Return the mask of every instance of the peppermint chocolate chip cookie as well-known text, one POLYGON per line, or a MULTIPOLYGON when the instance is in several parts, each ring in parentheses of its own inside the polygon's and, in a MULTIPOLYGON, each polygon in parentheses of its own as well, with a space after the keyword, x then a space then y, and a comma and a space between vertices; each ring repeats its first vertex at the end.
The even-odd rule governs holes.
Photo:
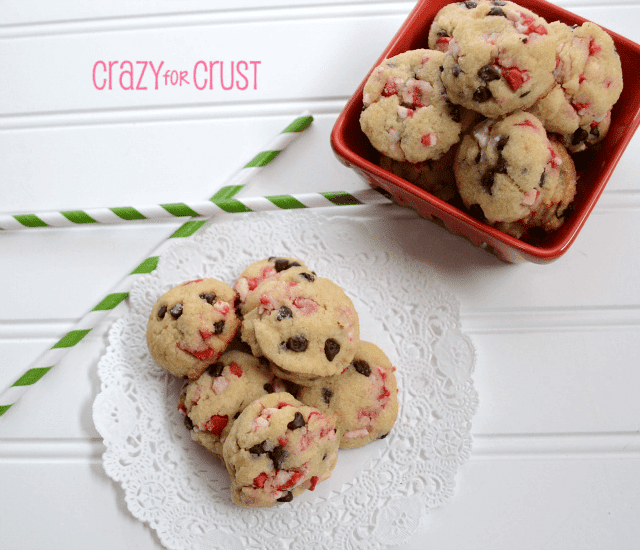
POLYGON ((212 278, 184 282, 174 287, 161 296, 152 309, 147 325, 146 339, 151 356, 158 364, 172 374, 180 378, 197 379, 211 364, 215 363, 239 330, 241 322, 236 312, 237 294, 228 284, 212 278))
POLYGON ((438 51, 419 49, 403 53, 386 60, 375 68, 364 87, 363 96, 364 109, 360 118, 361 129, 375 148, 382 153, 398 161, 420 162, 430 159, 437 159, 459 140, 460 128, 459 114, 448 99, 440 76, 444 54, 438 51))
POLYGON ((191 438, 221 458, 223 444, 235 420, 249 403, 268 393, 273 381, 268 365, 249 354, 238 351, 230 351, 225 353, 198 378, 185 384, 177 407, 185 417, 185 424, 190 430, 191 438))
POLYGON ((490 119, 476 126, 470 134, 464 137, 457 154, 454 166, 459 193, 465 205, 471 211, 491 224, 498 222, 513 222, 531 217, 548 197, 554 197, 560 181, 560 170, 563 160, 551 143, 541 122, 530 113, 519 111, 502 119, 494 120, 490 119))
POLYGON ((279 367, 281 376, 297 383, 302 383, 306 377, 330 376, 341 372, 352 360, 359 341, 359 318, 352 301, 337 284, 326 278, 319 277, 295 267, 279 277, 264 281, 256 290, 251 300, 257 304, 244 318, 242 325, 242 339, 251 346, 253 355, 263 356, 279 367))
POLYGON ((335 417, 303 404, 288 393, 274 393, 257 399, 244 409, 232 427, 223 447, 223 459, 232 479, 231 494, 232 501, 243 507, 264 507, 290 501, 306 490, 314 490, 317 484, 329 478, 337 462, 339 441, 335 429, 335 417))
POLYGON ((354 359, 347 369, 341 374, 325 379, 320 385, 302 388, 299 397, 301 401, 320 410, 337 416, 337 426, 340 439, 340 448, 353 448, 360 447, 387 435, 395 423, 398 413, 397 384, 395 376, 395 368, 389 359, 379 347, 372 343, 361 341, 354 359))

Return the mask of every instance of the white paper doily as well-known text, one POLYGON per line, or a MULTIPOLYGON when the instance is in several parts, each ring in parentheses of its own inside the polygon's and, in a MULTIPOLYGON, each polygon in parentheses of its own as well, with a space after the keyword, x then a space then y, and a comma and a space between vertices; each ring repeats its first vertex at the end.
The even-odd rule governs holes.
POLYGON ((179 239, 161 258, 156 272, 141 277, 132 289, 127 310, 110 328, 107 349, 97 366, 102 388, 94 403, 93 419, 106 447, 102 462, 106 473, 123 487, 129 512, 155 530, 162 544, 172 550, 285 550, 376 550, 405 544, 424 523, 430 510, 440 506, 453 495, 456 471, 471 453, 471 419, 477 408, 477 394, 473 384, 474 350, 469 338, 460 331, 458 300, 432 280, 427 266, 404 256, 397 247, 384 246, 368 231, 379 215, 367 208, 346 214, 332 210, 236 214, 216 218, 190 239, 179 239), (361 338, 378 343, 397 367, 400 410, 398 420, 387 438, 358 449, 341 451, 333 477, 288 503, 265 509, 245 510, 230 502, 228 475, 223 465, 191 440, 176 405, 182 384, 152 362, 146 347, 145 331, 148 314, 159 295, 183 280, 210 276, 232 283, 249 263, 272 255, 301 257, 316 273, 339 283, 353 300, 361 320, 361 338))

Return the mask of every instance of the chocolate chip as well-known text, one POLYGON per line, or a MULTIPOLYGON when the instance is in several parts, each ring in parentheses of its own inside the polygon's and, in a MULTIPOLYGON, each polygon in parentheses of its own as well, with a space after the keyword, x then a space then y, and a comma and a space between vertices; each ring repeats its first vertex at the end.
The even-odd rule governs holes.
POLYGON ((295 430, 301 428, 305 426, 305 421, 303 416, 300 412, 296 412, 293 420, 287 424, 287 428, 291 430, 295 430))
POLYGON ((364 376, 369 377, 371 373, 370 365, 365 361, 360 359, 355 359, 352 363, 356 371, 364 376))
POLYGON ((328 455, 327 451, 325 451, 322 458, 323 461, 327 459, 328 455))
POLYGON ((461 71, 460 65, 457 63, 455 64, 454 64, 451 70, 453 76, 457 78, 460 75, 461 71))
POLYGON ((273 262, 277 273, 288 269, 292 267, 301 266, 301 264, 297 262, 291 262, 284 258, 277 258, 271 257, 273 258, 269 258, 269 261, 273 262))
POLYGON ((263 389, 269 393, 274 393, 275 389, 272 383, 266 383, 265 385, 264 383, 263 389))
POLYGON ((488 82, 501 79, 501 75, 499 71, 493 66, 488 64, 482 67, 478 71, 478 75, 484 82, 488 82))
POLYGON ((314 282, 315 280, 315 274, 304 272, 299 274, 301 275, 300 276, 307 280, 309 282, 314 282))
POLYGON ((278 502, 289 502, 293 500, 293 495, 291 491, 287 491, 283 496, 277 499, 278 502))
POLYGON ((381 440, 386 438, 389 434, 390 433, 385 433, 387 434, 383 434, 377 438, 381 440))
POLYGON ((590 134, 596 138, 597 138, 601 135, 597 126, 595 126, 590 130, 590 134))
POLYGON ((275 469, 282 469, 282 466, 288 455, 288 454, 284 447, 279 445, 269 452, 269 456, 273 463, 275 469))
POLYGON ((572 137, 572 145, 578 145, 582 143, 587 141, 588 137, 588 135, 587 131, 582 128, 578 128, 574 133, 572 137))
POLYGON ((442 29, 439 29, 436 34, 439 37, 449 37, 449 35, 446 30, 442 29))
POLYGON ((503 10, 499 7, 494 7, 489 11, 487 15, 490 16, 499 16, 506 17, 506 16, 503 10))
POLYGON ((307 349, 308 341, 305 336, 301 335, 297 335, 288 339, 286 343, 286 348, 292 351, 297 352, 303 352, 307 349))
POLYGON ((287 318, 292 318, 292 310, 289 308, 285 306, 281 306, 278 311, 276 315, 276 320, 281 321, 287 318))
POLYGON ((261 455, 267 453, 267 445, 268 447, 267 441, 264 441, 260 443, 253 446, 249 449, 250 454, 255 455, 261 455))
POLYGON ((506 2, 501 0, 493 0, 492 3, 495 6, 505 6, 506 4, 506 2))
POLYGON ((483 103, 483 102, 487 101, 493 97, 492 92, 485 86, 479 86, 475 91, 473 95, 473 100, 479 103, 483 103))
POLYGON ((224 369, 224 364, 221 362, 216 362, 208 367, 207 372, 213 378, 221 376, 224 369))
POLYGON ((183 312, 183 308, 182 304, 179 303, 175 305, 169 311, 172 317, 177 320, 182 314, 183 312))
POLYGON ((225 320, 221 320, 214 323, 214 334, 217 335, 221 334, 224 330, 225 326, 225 320))
POLYGON ((327 388, 322 388, 321 392, 323 400, 328 406, 333 396, 333 391, 327 388))
POLYGON ((164 319, 165 316, 167 311, 167 306, 164 305, 160 307, 158 311, 158 318, 160 319, 164 319))
POLYGON ((463 3, 466 8, 469 9, 473 9, 477 7, 477 3, 470 0, 468 0, 463 3))
POLYGON ((541 188, 544 186, 546 173, 544 170, 543 173, 541 175, 539 182, 539 187, 541 188))
POLYGON ((187 429, 192 430, 194 427, 194 425, 192 421, 188 415, 187 414, 184 418, 184 425, 185 425, 187 429))
POLYGON ((326 339, 324 347, 324 352, 327 360, 331 362, 340 351, 340 344, 336 340, 332 339, 326 339))
POLYGON ((198 296, 209 304, 213 304, 216 299, 216 294, 214 293, 202 293, 198 296))

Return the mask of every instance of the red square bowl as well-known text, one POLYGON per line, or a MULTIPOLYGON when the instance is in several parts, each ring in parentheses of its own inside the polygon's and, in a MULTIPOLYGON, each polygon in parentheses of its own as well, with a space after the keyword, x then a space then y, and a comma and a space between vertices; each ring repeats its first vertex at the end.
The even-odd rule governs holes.
MULTIPOLYGON (((464 211, 440 199, 377 165, 378 154, 360 129, 359 118, 363 106, 362 95, 364 86, 372 70, 385 59, 409 50, 427 47, 427 36, 432 21, 438 11, 451 2, 447 0, 419 0, 406 20, 341 112, 332 130, 331 143, 334 152, 342 163, 353 169, 374 187, 383 189, 390 193, 398 204, 413 208, 423 217, 440 222, 451 232, 468 238, 474 245, 483 247, 508 262, 530 261, 536 263, 548 263, 558 258, 568 250, 588 218, 629 142, 640 122, 640 94, 637 77, 640 66, 640 45, 602 27, 613 39, 621 59, 624 87, 618 102, 614 105, 609 133, 599 148, 589 153, 580 153, 576 163, 580 175, 579 188, 574 204, 574 211, 561 228, 546 238, 543 243, 534 245, 512 237, 474 218, 464 211)), ((558 20, 569 25, 585 23, 585 19, 543 0, 522 0, 517 3, 537 13, 550 22, 558 20)))

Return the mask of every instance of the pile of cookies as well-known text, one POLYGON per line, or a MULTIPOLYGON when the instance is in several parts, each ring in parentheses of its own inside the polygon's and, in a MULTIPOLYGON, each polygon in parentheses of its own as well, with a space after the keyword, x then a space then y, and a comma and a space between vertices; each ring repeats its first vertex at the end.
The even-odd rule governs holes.
POLYGON ((214 278, 182 282, 162 295, 151 310, 147 326, 147 343, 152 359, 174 376, 186 380, 177 406, 193 439, 223 461, 231 477, 232 502, 244 507, 260 507, 288 501, 330 477, 337 462, 338 449, 356 448, 386 436, 396 421, 398 410, 396 369, 378 345, 360 340, 359 317, 352 301, 337 284, 312 272, 302 261, 294 258, 272 257, 251 263, 231 286, 214 278))
POLYGON ((590 149, 603 140, 611 123, 611 109, 620 96, 623 87, 621 63, 612 39, 603 29, 590 22, 572 27, 558 21, 549 23, 539 15, 509 0, 468 0, 447 5, 438 12, 425 39, 426 48, 408 51, 383 61, 372 73, 364 86, 360 126, 381 157, 380 165, 446 201, 460 206, 479 219, 519 239, 538 239, 562 226, 576 194, 577 175, 572 154, 590 149))

